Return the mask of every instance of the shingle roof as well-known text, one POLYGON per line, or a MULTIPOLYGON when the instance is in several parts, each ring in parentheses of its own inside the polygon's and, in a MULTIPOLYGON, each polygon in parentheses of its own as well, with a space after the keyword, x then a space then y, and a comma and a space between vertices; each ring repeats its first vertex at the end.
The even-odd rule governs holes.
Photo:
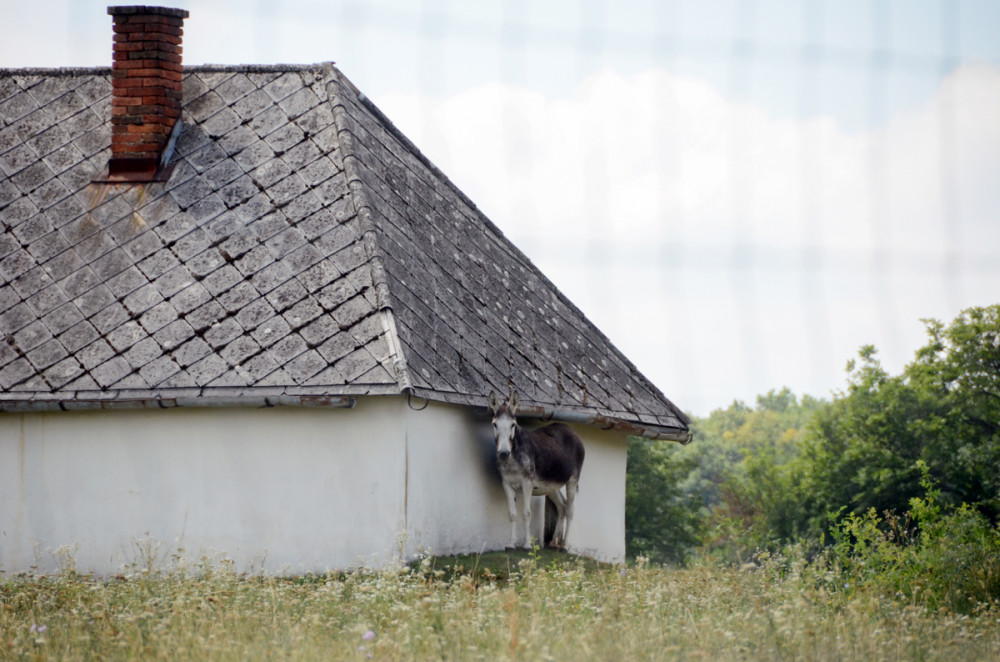
POLYGON ((121 186, 92 183, 110 156, 110 70, 10 70, 0 76, 0 409, 41 401, 285 396, 341 396, 406 393, 436 401, 483 407, 489 392, 516 387, 527 410, 643 426, 647 433, 685 436, 688 419, 633 366, 540 271, 331 64, 294 67, 186 68, 182 127, 171 176, 167 183, 121 186))

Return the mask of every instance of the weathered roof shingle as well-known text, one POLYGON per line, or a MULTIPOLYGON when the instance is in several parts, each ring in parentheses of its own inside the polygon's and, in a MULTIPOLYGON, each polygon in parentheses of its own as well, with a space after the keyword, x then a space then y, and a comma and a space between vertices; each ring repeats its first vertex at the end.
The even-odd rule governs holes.
POLYGON ((536 267, 331 64, 299 67, 187 68, 184 78, 183 130, 178 140, 169 182, 126 186, 91 183, 108 163, 110 134, 110 72, 106 70, 11 70, 0 75, 0 409, 41 401, 284 396, 318 397, 408 393, 436 401, 483 406, 489 392, 518 388, 527 407, 643 426, 647 432, 684 437, 688 420, 540 273, 536 267))

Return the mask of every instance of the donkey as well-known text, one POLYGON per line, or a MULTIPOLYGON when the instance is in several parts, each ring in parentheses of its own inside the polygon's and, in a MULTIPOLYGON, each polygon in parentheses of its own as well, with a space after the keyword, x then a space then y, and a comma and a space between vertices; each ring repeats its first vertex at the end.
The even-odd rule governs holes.
POLYGON ((501 403, 494 392, 489 395, 489 407, 492 413, 498 465, 507 499, 510 522, 510 539, 506 549, 513 550, 518 546, 517 525, 520 514, 524 535, 523 548, 531 549, 531 537, 528 530, 531 515, 531 497, 544 495, 555 505, 558 515, 550 547, 565 551, 568 532, 574 511, 573 507, 585 454, 584 447, 579 437, 565 424, 556 423, 534 430, 522 429, 517 423, 518 394, 514 390, 509 399, 501 403), (566 489, 565 496, 559 491, 564 485, 566 489))

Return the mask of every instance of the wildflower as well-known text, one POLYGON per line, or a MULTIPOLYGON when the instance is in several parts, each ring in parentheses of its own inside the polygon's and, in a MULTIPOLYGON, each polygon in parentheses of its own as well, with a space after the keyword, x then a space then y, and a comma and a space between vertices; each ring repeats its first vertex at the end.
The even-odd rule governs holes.
POLYGON ((367 630, 362 637, 363 640, 368 641, 374 639, 376 635, 375 635, 374 631, 370 630, 367 630))
POLYGON ((30 632, 40 634, 44 633, 47 629, 47 625, 41 625, 33 624, 30 628, 30 632))

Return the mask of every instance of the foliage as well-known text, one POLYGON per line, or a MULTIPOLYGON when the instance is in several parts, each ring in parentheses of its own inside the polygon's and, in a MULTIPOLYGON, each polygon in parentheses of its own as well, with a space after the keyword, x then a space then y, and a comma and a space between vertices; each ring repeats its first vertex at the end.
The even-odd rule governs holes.
POLYGON ((697 504, 690 494, 685 494, 680 485, 695 467, 695 457, 680 455, 674 446, 633 437, 628 441, 628 463, 626 493, 626 553, 631 558, 643 556, 659 563, 683 563, 697 543, 701 517, 697 504))
POLYGON ((1000 604, 1000 530, 976 510, 964 504, 956 508, 941 503, 941 493, 925 478, 926 496, 913 498, 907 516, 899 517, 891 513, 879 517, 873 508, 861 515, 851 514, 835 524, 831 530, 834 541, 829 554, 847 585, 863 587, 935 610, 944 609, 967 614, 987 603, 1000 604))
POLYGON ((755 407, 736 401, 729 408, 713 411, 708 417, 694 420, 695 442, 674 452, 680 461, 693 463, 691 470, 680 482, 680 490, 700 506, 697 531, 702 547, 700 551, 722 559, 742 562, 761 549, 778 549, 786 541, 798 535, 802 519, 799 477, 794 464, 800 453, 799 448, 808 421, 822 402, 808 396, 798 398, 788 388, 758 396, 755 407))
MULTIPOLYGON (((758 397, 757 407, 746 412, 745 419, 739 427, 724 435, 739 452, 739 460, 728 469, 718 486, 719 504, 713 511, 711 521, 713 530, 706 542, 725 558, 745 559, 757 549, 777 549, 785 542, 794 540, 803 533, 802 488, 798 463, 801 442, 808 420, 823 403, 808 396, 798 399, 787 389, 758 397)), ((709 420, 728 414, 716 411, 709 420)))
POLYGON ((738 402, 693 422, 696 441, 687 447, 641 445, 634 441, 630 447, 628 506, 629 552, 676 560, 678 547, 690 556, 693 536, 700 539, 696 555, 740 565, 765 553, 786 555, 792 544, 802 558, 832 558, 845 583, 933 608, 966 611, 985 601, 997 600, 998 548, 996 525, 1000 511, 1000 305, 966 310, 949 325, 927 320, 928 342, 898 376, 889 374, 880 364, 873 346, 862 347, 859 360, 848 363, 848 387, 829 402, 797 397, 785 388, 759 397, 754 407, 738 402))
POLYGON ((753 568, 698 564, 672 569, 640 562, 633 566, 586 566, 572 561, 554 566, 529 552, 509 556, 513 571, 507 581, 477 581, 463 572, 444 577, 443 560, 427 559, 415 566, 296 577, 243 576, 225 567, 193 573, 145 571, 104 580, 71 572, 45 577, 17 576, 0 581, 0 657, 7 659, 123 659, 220 660, 273 659, 589 659, 730 660, 763 659, 843 660, 860 659, 995 659, 1000 651, 999 611, 986 609, 969 617, 934 614, 841 585, 799 559, 763 559, 753 568))
POLYGON ((778 549, 786 541, 800 535, 804 519, 799 475, 793 462, 800 454, 800 445, 807 423, 823 402, 807 396, 799 398, 786 388, 757 397, 755 408, 738 401, 692 423, 695 441, 685 447, 630 440, 626 517, 626 537, 629 556, 643 555, 657 562, 679 562, 690 556, 693 550, 742 563, 760 549, 778 549))
POLYGON ((877 360, 875 348, 867 346, 860 351, 860 363, 850 362, 848 391, 818 412, 804 447, 803 471, 808 477, 809 508, 814 530, 824 523, 827 513, 841 511, 859 516, 871 510, 905 512, 912 499, 921 495, 921 465, 940 488, 943 500, 952 505, 967 502, 995 522, 1000 511, 1000 305, 965 310, 948 328, 936 321, 925 321, 930 340, 898 377, 889 375, 877 360))

